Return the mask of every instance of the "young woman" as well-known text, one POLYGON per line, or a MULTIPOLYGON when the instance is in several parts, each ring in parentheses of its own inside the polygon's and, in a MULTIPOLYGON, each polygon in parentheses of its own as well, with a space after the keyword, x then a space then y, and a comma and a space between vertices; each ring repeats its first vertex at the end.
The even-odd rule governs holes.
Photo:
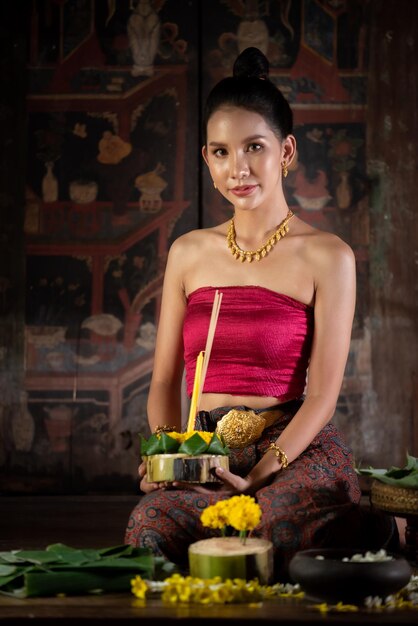
POLYGON ((148 483, 143 463, 139 468, 141 490, 146 494, 131 514, 125 537, 126 543, 149 547, 173 561, 187 566, 187 548, 192 542, 214 535, 198 521, 203 508, 239 492, 253 495, 262 508, 262 521, 253 534, 274 542, 276 575, 284 579, 290 558, 300 549, 339 543, 331 529, 338 527, 346 546, 349 540, 343 520, 350 518, 350 529, 361 495, 350 451, 330 421, 335 411, 348 355, 355 304, 356 283, 355 260, 351 248, 336 235, 309 226, 290 211, 281 186, 297 149, 292 130, 292 113, 288 103, 268 77, 269 62, 259 50, 249 47, 236 59, 233 76, 220 81, 209 94, 205 111, 203 156, 216 188, 233 206, 233 219, 212 228, 193 231, 178 238, 169 251, 148 407, 149 423, 152 431, 165 424, 181 430, 181 380, 185 364, 188 392, 191 396, 197 355, 204 349, 215 291, 222 291, 222 302, 198 417, 198 427, 213 431, 221 418, 235 408, 238 419, 249 420, 255 414, 265 416, 266 426, 258 439, 231 450, 230 471, 217 470, 222 485, 216 489, 193 485, 148 483))

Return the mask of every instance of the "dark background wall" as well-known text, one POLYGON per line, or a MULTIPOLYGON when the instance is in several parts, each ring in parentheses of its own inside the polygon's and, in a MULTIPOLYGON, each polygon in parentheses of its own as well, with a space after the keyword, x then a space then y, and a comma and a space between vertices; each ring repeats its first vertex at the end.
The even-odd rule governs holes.
POLYGON ((148 435, 145 405, 151 373, 165 259, 171 241, 184 231, 228 219, 232 210, 211 186, 200 158, 200 112, 205 95, 216 81, 230 73, 239 50, 255 44, 269 55, 272 79, 288 96, 294 111, 298 154, 285 185, 288 203, 302 219, 341 236, 352 245, 357 258, 358 300, 349 358, 335 421, 349 439, 359 464, 383 467, 404 464, 406 451, 418 455, 417 340, 417 222, 414 215, 417 128, 416 43, 418 3, 405 0, 210 0, 144 0, 140 2, 95 0, 24 0, 2 4, 0 74, 2 163, 0 182, 0 490, 6 493, 133 492, 139 455, 138 432, 148 435))

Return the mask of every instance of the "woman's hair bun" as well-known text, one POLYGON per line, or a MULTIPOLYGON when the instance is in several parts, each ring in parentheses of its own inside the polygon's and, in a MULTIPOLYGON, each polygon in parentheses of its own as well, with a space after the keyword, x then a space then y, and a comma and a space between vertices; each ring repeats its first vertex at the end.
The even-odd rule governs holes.
POLYGON ((235 61, 233 68, 233 76, 236 78, 249 78, 268 79, 269 75, 269 63, 266 57, 258 48, 252 47, 248 47, 239 55, 235 61))

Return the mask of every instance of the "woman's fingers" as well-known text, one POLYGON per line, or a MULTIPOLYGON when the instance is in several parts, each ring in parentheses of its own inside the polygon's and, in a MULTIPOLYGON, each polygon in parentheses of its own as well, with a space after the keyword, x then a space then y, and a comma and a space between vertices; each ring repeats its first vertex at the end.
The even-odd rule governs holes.
POLYGON ((178 489, 186 489, 195 491, 199 493, 206 494, 215 492, 224 494, 225 495, 231 495, 235 493, 243 493, 249 488, 249 481, 223 468, 216 468, 215 474, 220 480, 220 482, 207 483, 203 484, 195 483, 191 483, 176 481, 169 485, 178 489))
POLYGON ((234 490, 239 493, 243 493, 247 489, 249 485, 249 481, 233 473, 228 470, 218 467, 216 470, 216 474, 223 482, 225 486, 230 486, 234 490))
POLYGON ((185 489, 204 494, 216 492, 226 495, 230 495, 234 493, 243 493, 248 487, 248 481, 245 479, 227 470, 220 468, 216 468, 215 473, 221 482, 216 482, 203 484, 178 481, 170 482, 148 483, 146 479, 146 469, 145 464, 141 464, 138 470, 141 479, 140 488, 145 494, 158 489, 162 490, 175 488, 176 489, 185 489))
POLYGON ((146 480, 146 476, 141 480, 140 484, 140 488, 143 493, 149 493, 156 490, 160 489, 160 484, 158 483, 150 483, 146 480))
POLYGON ((228 470, 218 467, 215 471, 217 476, 226 484, 228 484, 232 486, 232 487, 236 487, 238 482, 242 479, 228 470))
POLYGON ((140 479, 140 487, 141 491, 145 493, 149 493, 158 489, 163 489, 167 487, 168 483, 162 482, 159 483, 155 482, 147 482, 147 470, 146 463, 142 462, 138 468, 138 475, 140 479))

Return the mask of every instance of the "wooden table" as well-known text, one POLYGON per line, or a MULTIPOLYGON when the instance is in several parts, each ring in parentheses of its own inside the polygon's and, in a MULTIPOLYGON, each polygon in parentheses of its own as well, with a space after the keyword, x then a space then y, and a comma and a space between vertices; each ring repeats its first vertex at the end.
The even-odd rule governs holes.
POLYGON ((324 615, 312 607, 309 601, 291 598, 266 601, 259 605, 243 605, 237 604, 210 606, 191 605, 175 606, 165 606, 157 599, 147 600, 145 607, 130 594, 110 594, 102 597, 93 596, 18 600, 7 597, 0 597, 0 625, 47 624, 62 626, 69 624, 87 624, 102 625, 140 623, 156 626, 169 623, 175 620, 185 620, 191 623, 202 622, 203 626, 219 626, 219 622, 227 621, 233 624, 282 624, 298 626, 321 623, 344 624, 350 625, 367 624, 398 626, 418 623, 418 610, 406 610, 382 611, 361 609, 357 612, 330 612, 324 615))

